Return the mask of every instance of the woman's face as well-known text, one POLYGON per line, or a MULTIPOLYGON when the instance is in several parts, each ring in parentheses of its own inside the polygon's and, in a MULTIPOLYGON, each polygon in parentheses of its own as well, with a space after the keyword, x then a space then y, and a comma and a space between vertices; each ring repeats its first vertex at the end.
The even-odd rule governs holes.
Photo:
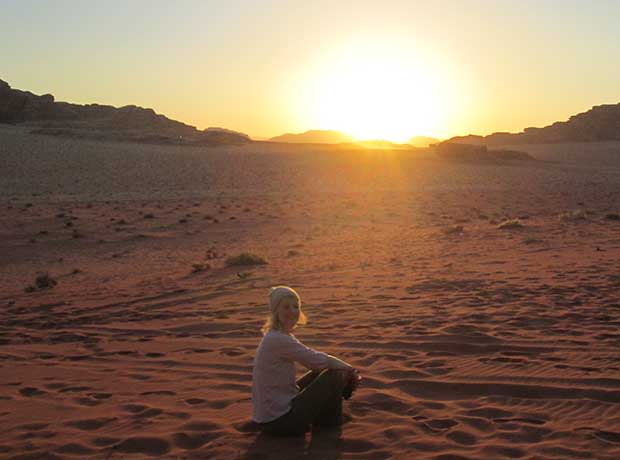
POLYGON ((298 302, 295 298, 287 298, 282 299, 278 308, 278 319, 284 330, 288 332, 292 331, 299 320, 300 314, 300 310, 298 302))

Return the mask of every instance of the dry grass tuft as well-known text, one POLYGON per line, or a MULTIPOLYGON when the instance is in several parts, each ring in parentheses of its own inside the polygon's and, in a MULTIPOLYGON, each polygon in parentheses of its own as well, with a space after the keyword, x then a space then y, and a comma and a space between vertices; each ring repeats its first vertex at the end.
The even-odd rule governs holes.
POLYGON ((208 264, 194 263, 192 266, 192 273, 200 273, 208 270, 212 267, 208 264))
POLYGON ((230 257, 225 262, 227 266, 235 266, 258 265, 262 265, 267 264, 267 261, 262 257, 252 253, 245 252, 236 256, 230 257))
POLYGON ((509 219, 511 220, 506 220, 498 224, 497 228, 501 230, 505 230, 518 229, 525 227, 524 226, 520 219, 509 219))
POLYGON ((575 221, 586 220, 587 216, 587 212, 583 210, 578 210, 574 211, 569 211, 559 214, 559 219, 562 221, 575 221))
POLYGON ((464 227, 461 225, 453 225, 444 229, 444 233, 448 235, 462 234, 464 231, 464 227))
POLYGON ((30 285, 23 290, 28 293, 33 292, 38 289, 40 290, 44 289, 48 289, 52 288, 57 285, 57 281, 50 276, 47 272, 38 272, 35 278, 34 285, 30 285))

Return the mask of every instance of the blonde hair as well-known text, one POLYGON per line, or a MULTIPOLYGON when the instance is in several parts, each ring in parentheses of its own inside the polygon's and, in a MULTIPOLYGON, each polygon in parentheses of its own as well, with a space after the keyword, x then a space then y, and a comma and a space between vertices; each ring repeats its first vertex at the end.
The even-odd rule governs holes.
POLYGON ((290 287, 281 285, 270 288, 269 293, 269 301, 270 313, 261 329, 262 333, 265 334, 271 330, 282 330, 282 326, 278 317, 278 308, 284 299, 292 299, 296 301, 298 305, 300 313, 299 319, 296 325, 303 325, 307 323, 307 318, 301 309, 301 299, 298 293, 290 287))

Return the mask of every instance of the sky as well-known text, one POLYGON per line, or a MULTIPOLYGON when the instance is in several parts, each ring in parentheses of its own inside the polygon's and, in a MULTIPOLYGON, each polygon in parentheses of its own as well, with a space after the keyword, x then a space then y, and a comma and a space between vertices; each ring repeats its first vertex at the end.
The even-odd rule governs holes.
POLYGON ((0 78, 16 88, 39 94, 52 93, 58 101, 151 107, 157 112, 202 129, 213 125, 243 132, 254 138, 267 138, 287 132, 301 132, 312 129, 336 129, 362 139, 384 138, 400 142, 417 135, 445 138, 457 135, 484 134, 500 131, 518 132, 529 126, 542 127, 603 103, 620 103, 620 1, 616 0, 407 0, 358 1, 288 0, 178 0, 173 2, 157 0, 0 0, 0 78))

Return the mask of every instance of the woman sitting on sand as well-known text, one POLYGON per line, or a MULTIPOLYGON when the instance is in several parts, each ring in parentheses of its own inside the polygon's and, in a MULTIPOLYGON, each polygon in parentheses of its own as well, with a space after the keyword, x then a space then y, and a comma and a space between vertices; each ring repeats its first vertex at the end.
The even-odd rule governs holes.
POLYGON ((262 430, 277 435, 292 435, 304 433, 311 426, 339 426, 342 421, 342 398, 349 398, 361 379, 356 369, 342 360, 324 353, 316 351, 302 344, 292 333, 297 324, 306 324, 306 318, 302 311, 300 298, 296 291, 286 286, 277 286, 270 289, 269 300, 271 313, 262 329, 264 335, 258 347, 254 361, 252 395, 253 407, 253 420, 258 423, 262 430), (295 362, 299 363, 310 370, 296 382, 295 378, 295 362))

